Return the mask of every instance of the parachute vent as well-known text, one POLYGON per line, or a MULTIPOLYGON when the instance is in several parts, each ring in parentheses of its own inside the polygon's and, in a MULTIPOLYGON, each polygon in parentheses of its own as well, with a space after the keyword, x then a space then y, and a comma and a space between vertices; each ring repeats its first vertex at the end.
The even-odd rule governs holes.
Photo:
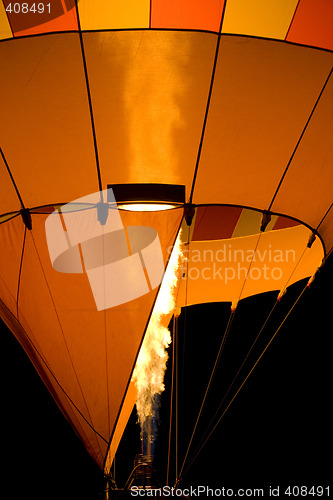
POLYGON ((117 203, 165 203, 177 206, 185 203, 185 185, 148 183, 144 184, 137 183, 135 184, 118 184, 108 185, 108 190, 111 188, 117 203))

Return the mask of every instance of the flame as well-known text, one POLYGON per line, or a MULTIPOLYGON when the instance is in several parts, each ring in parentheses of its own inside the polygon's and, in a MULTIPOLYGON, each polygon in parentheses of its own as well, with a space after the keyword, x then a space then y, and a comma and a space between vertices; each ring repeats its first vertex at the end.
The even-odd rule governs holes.
POLYGON ((170 256, 166 271, 162 282, 140 351, 137 360, 132 379, 135 383, 138 391, 136 405, 139 422, 141 426, 141 432, 143 432, 144 423, 148 417, 154 417, 156 408, 155 409, 156 396, 162 393, 165 389, 164 382, 164 378, 168 357, 167 348, 171 342, 171 336, 169 330, 162 324, 165 317, 173 312, 175 308, 175 291, 178 279, 179 270, 182 257, 180 231, 170 256))
POLYGON ((164 172, 169 172, 178 177, 177 162, 178 164, 177 150, 174 146, 174 139, 180 129, 184 124, 179 108, 179 96, 185 92, 182 72, 178 70, 188 60, 189 44, 183 37, 173 36, 165 36, 159 40, 158 44, 150 42, 151 33, 145 31, 134 34, 128 47, 129 63, 126 68, 124 94, 126 121, 129 132, 128 152, 131 156, 130 163, 132 176, 149 179, 150 182, 161 182, 161 178, 165 177, 164 172), (149 46, 149 58, 146 57, 147 51, 147 42, 149 46), (181 43, 182 50, 178 50, 181 43))

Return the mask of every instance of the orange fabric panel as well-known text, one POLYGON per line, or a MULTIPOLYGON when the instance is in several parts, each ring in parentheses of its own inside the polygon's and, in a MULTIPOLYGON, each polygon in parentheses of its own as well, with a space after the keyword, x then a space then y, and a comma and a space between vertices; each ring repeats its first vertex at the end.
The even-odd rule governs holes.
POLYGON ((76 14, 76 10, 72 9, 62 15, 43 24, 15 32, 15 37, 19 37, 44 33, 51 33, 63 31, 67 31, 78 30, 78 26, 76 14))
POLYGON ((196 29, 215 31, 219 31, 223 7, 224 5, 224 0, 211 0, 208 2, 204 0, 153 0, 151 3, 151 28, 158 28, 196 29))
POLYGON ((154 31, 133 31, 129 32, 95 33, 84 34, 87 62, 103 180, 112 183, 141 182, 183 184, 187 186, 187 197, 191 185, 206 103, 216 43, 216 35, 205 33, 154 31))
MULTIPOLYGON (((332 65, 332 54, 273 41, 226 36, 222 39, 205 135, 194 193, 194 203, 229 203, 267 209, 271 201, 281 177, 332 65)), ((316 159, 310 150, 307 162, 314 177, 315 171, 312 167, 316 159)), ((284 199, 279 213, 296 216, 286 209, 289 200, 284 199)), ((288 195, 301 206, 294 190, 288 195)))
MULTIPOLYGON (((216 35, 210 33, 151 31, 132 31, 111 33, 85 33, 84 38, 103 186, 113 182, 160 182, 185 184, 188 196, 191 188, 203 123, 216 44, 216 35)), ((332 63, 332 54, 266 40, 223 36, 193 201, 197 203, 229 203, 267 209, 332 63)), ((0 75, 1 95, 6 96, 2 103, 1 124, 3 149, 25 205, 30 207, 68 201, 98 189, 98 183, 90 116, 78 34, 69 33, 7 41, 0 44, 0 62, 7 70, 0 75)), ((279 213, 288 214, 310 223, 307 212, 311 205, 304 206, 295 194, 293 182, 286 199, 279 199, 279 213), (298 205, 297 212, 287 212, 293 203, 298 205)), ((0 202, 0 212, 20 209, 12 189, 6 188, 0 202)), ((329 131, 323 120, 320 126, 324 128, 320 144, 326 141, 329 131)), ((308 165, 317 163, 316 155, 308 148, 308 165)), ((329 186, 329 177, 323 183, 329 186)))
POLYGON ((60 409, 76 431, 81 437, 88 451, 97 463, 102 467, 104 454, 107 447, 107 443, 97 436, 94 431, 71 403, 56 380, 53 374, 49 370, 45 361, 40 356, 36 349, 35 339, 29 328, 25 329, 27 325, 19 323, 9 310, 4 303, 0 300, 0 314, 3 321, 12 332, 21 345, 60 409))
POLYGON ((267 291, 274 290, 284 290, 292 284, 302 279, 311 277, 320 265, 324 256, 323 248, 321 242, 317 239, 310 249, 306 246, 311 232, 306 226, 299 225, 293 227, 281 230, 262 233, 259 241, 254 260, 250 268, 249 274, 242 292, 241 298, 243 298, 267 291))
MULTIPOLYGON (((70 334, 75 337, 68 346, 68 326, 64 321, 61 309, 61 301, 69 300, 69 293, 76 294, 76 309, 80 311, 80 305, 85 312, 89 295, 89 290, 85 284, 85 280, 81 278, 79 285, 81 290, 80 303, 77 296, 78 291, 76 279, 74 283, 72 275, 68 276, 65 285, 52 269, 45 242, 44 229, 44 217, 33 217, 33 232, 28 232, 25 247, 21 276, 19 302, 19 321, 33 339, 34 345, 47 364, 52 373, 56 374, 58 382, 93 426, 98 424, 89 415, 84 392, 81 391, 75 367, 75 362, 72 358, 71 348, 78 336, 83 324, 82 320, 84 315, 87 325, 92 323, 88 321, 89 314, 81 313, 77 319, 72 315, 72 323, 76 322, 76 326, 70 334)), ((96 321, 96 330, 93 337, 99 337, 100 323, 96 321)), ((101 362, 100 354, 92 349, 95 357, 101 362)), ((74 308, 73 301, 70 301, 71 307, 74 308)), ((101 377, 101 387, 104 381, 101 377)))
POLYGON ((302 44, 333 50, 333 32, 332 28, 333 22, 333 4, 331 0, 300 0, 291 26, 286 38, 289 41, 302 44))
MULTIPOLYGON (((0 184, 1 188, 0 205, 0 213, 2 214, 17 211, 21 208, 19 199, 16 193, 8 172, 4 162, 1 153, 0 156, 0 184)), ((6 158, 4 150, 3 152, 6 158)), ((0 79, 1 81, 1 74, 0 79)))
POLYGON ((24 236, 24 228, 21 217, 17 216, 8 224, 6 223, 0 224, 0 250, 1 254, 0 263, 0 298, 6 305, 12 314, 16 317, 17 313, 17 301, 18 283, 24 236))
POLYGON ((104 467, 104 473, 109 474, 114 459, 119 445, 124 431, 133 409, 136 402, 137 394, 137 390, 134 382, 131 381, 128 388, 119 416, 106 457, 104 467))
POLYGON ((306 249, 310 230, 302 225, 295 227, 248 236, 221 240, 191 241, 189 249, 184 251, 189 261, 184 263, 182 271, 183 278, 180 285, 177 301, 178 306, 224 301, 234 302, 247 297, 268 291, 281 290, 301 279, 312 276, 320 264, 324 255, 322 246, 318 238, 311 249, 306 249))
POLYGON ((30 207, 66 202, 97 190, 98 184, 91 125, 79 38, 79 34, 67 33, 15 39, 0 44, 0 56, 1 66, 7 68, 0 75, 0 92, 2 96, 0 122, 2 147, 25 206, 30 207))
POLYGON ((333 199, 332 193, 333 185, 333 150, 332 146, 333 128, 333 77, 331 76, 298 147, 271 209, 278 212, 282 211, 306 222, 316 229, 332 203, 333 199))
MULTIPOLYGON (((19 305, 20 332, 14 331, 32 359, 62 410, 70 420, 95 460, 102 466, 109 440, 118 415, 155 296, 158 288, 132 301, 106 310, 98 311, 86 275, 56 272, 52 267, 45 235, 45 220, 48 215, 39 214, 32 217, 32 231, 27 231, 20 281, 19 305)), ((144 213, 123 211, 121 217, 125 226, 145 225, 158 231, 165 263, 169 255, 169 247, 173 244, 182 216, 182 209, 168 211, 144 213)), ((20 217, 0 225, 1 240, 4 244, 3 255, 8 255, 7 263, 8 273, 3 270, 1 278, 10 286, 17 286, 18 274, 17 267, 20 262, 20 255, 12 251, 12 245, 17 249, 22 238, 23 223, 20 217)), ((10 300, 4 308, 12 307, 10 300)))

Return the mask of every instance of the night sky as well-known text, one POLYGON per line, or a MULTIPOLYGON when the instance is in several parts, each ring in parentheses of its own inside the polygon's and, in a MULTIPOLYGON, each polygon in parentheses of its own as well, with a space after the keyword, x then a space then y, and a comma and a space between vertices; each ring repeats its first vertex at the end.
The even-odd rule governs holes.
MULTIPOLYGON (((208 485, 218 488, 266 488, 279 485, 282 489, 289 485, 328 486, 331 478, 332 416, 331 394, 332 368, 332 291, 333 266, 331 257, 310 289, 306 291, 224 416, 213 434, 184 475, 180 488, 190 485, 208 485)), ((81 442, 56 406, 27 357, 11 333, 2 325, 1 339, 2 345, 1 381, 2 401, 2 490, 8 492, 8 498, 18 498, 24 494, 32 498, 93 499, 103 498, 103 475, 85 450, 81 442)), ((229 316, 230 304, 207 304, 188 308, 178 320, 178 360, 179 468, 182 462, 229 316)), ((254 339, 275 302, 276 293, 269 293, 241 301, 228 334, 218 367, 200 419, 189 457, 193 454, 254 339)), ((307 282, 303 281, 292 286, 276 309, 228 395, 230 400, 307 282)), ((166 376, 166 390, 161 399, 160 422, 156 453, 156 466, 161 485, 165 485, 168 436, 172 348, 166 376)), ((119 449, 116 465, 116 480, 119 487, 123 486, 131 471, 135 454, 140 452, 139 432, 134 412, 119 449)), ((172 458, 170 468, 170 484, 175 480, 175 462, 172 458)), ((172 441, 172 456, 175 450, 172 441)))

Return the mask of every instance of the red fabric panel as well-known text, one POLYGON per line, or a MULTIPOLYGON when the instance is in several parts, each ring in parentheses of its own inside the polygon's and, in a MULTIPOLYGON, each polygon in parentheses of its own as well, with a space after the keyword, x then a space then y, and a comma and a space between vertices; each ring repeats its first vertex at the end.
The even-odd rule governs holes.
POLYGON ((273 228, 274 230, 281 229, 282 229, 299 225, 301 224, 299 222, 294 220, 287 217, 279 216, 273 228))
POLYGON ((208 2, 205 0, 152 0, 151 23, 151 28, 169 28, 192 29, 196 29, 214 31, 219 31, 220 24, 224 0, 211 0, 208 2))
POLYGON ((286 39, 289 41, 332 50, 333 48, 333 4, 332 0, 300 0, 300 1, 286 39))
POLYGON ((231 238, 243 208, 238 207, 220 206, 207 206, 205 207, 199 207, 197 210, 192 240, 198 241, 231 238))

